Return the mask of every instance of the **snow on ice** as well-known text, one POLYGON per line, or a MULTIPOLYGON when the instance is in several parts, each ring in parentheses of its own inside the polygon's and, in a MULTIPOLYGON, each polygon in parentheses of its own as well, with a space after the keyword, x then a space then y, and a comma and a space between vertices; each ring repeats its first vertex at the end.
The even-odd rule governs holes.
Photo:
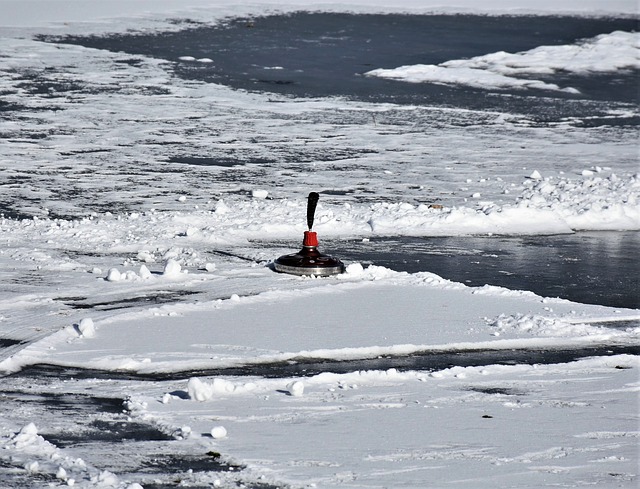
POLYGON ((26 470, 34 474, 55 474, 55 478, 60 481, 63 485, 81 487, 87 484, 76 485, 76 482, 89 481, 90 485, 96 487, 116 487, 120 482, 115 475, 107 471, 101 471, 88 465, 80 458, 75 458, 65 455, 63 451, 51 444, 38 434, 38 430, 35 424, 31 422, 23 427, 13 436, 7 440, 3 450, 11 450, 14 458, 13 463, 23 463, 26 470))
POLYGON ((256 379, 252 390, 226 390, 211 400, 197 403, 179 396, 170 404, 153 402, 160 393, 141 392, 140 399, 146 407, 131 411, 134 418, 143 417, 171 429, 182 410, 190 415, 192 432, 204 434, 195 441, 204 448, 227 452, 235 459, 252 460, 250 470, 258 480, 287 482, 302 487, 383 487, 396 485, 400 479, 408 487, 455 485, 462 487, 484 486, 487 482, 498 487, 536 487, 543 479, 571 485, 576 480, 607 484, 604 472, 613 466, 619 475, 614 484, 631 487, 638 431, 619 431, 613 418, 622 411, 617 400, 637 394, 637 357, 615 357, 607 359, 592 359, 561 366, 517 366, 457 367, 437 372, 361 371, 344 375, 325 373, 305 378, 305 396, 286 396, 287 379, 256 379), (232 435, 220 438, 206 436, 212 422, 222 422, 232 435), (558 420, 563 420, 565 427, 559 431, 558 420), (268 439, 268 450, 261 446, 268 439), (599 423, 591 416, 601 416, 599 423), (450 473, 455 463, 456 475, 450 473), (497 470, 501 479, 493 478, 497 470))
MULTIPOLYGON (((590 358, 563 364, 456 366, 431 371, 393 368, 280 376, 205 374, 241 366, 257 369, 308 362, 381 361, 388 357, 456 352, 635 347, 640 337, 640 311, 583 304, 493 286, 467 287, 427 272, 412 274, 350 262, 344 275, 326 279, 277 275, 267 265, 283 251, 277 244, 260 250, 252 240, 298 240, 302 231, 307 184, 291 178, 292 168, 259 175, 242 185, 224 180, 215 196, 176 172, 156 181, 141 170, 161 158, 166 144, 187 144, 206 152, 237 134, 239 148, 253 147, 252 138, 275 138, 283 126, 294 135, 282 144, 346 145, 378 150, 337 177, 325 161, 312 162, 319 187, 342 189, 345 199, 321 199, 314 228, 323 236, 341 237, 547 234, 640 229, 640 186, 637 163, 637 132, 623 129, 575 127, 570 119, 542 128, 517 115, 311 99, 303 101, 234 91, 225 87, 171 79, 158 60, 36 41, 29 36, 40 29, 89 33, 179 28, 167 17, 207 22, 229 16, 301 9, 345 11, 347 7, 331 2, 313 6, 259 0, 243 6, 221 0, 111 2, 0 0, 1 91, 5 100, 31 110, 25 120, 0 121, 0 132, 11 135, 11 145, 1 157, 19 218, 0 217, 0 334, 12 343, 0 352, 0 372, 8 375, 37 364, 112 372, 114 379, 36 378, 29 392, 61 398, 76 396, 126 399, 120 423, 144 423, 175 439, 170 441, 191 454, 215 453, 235 471, 183 471, 183 486, 388 487, 524 487, 592 485, 634 487, 638 476, 638 356, 623 354, 590 358), (50 66, 63 67, 66 79, 119 90, 86 94, 82 100, 64 99, 55 111, 46 96, 26 96, 15 73, 50 66), (136 178, 116 171, 95 176, 95 147, 138 172, 136 178), (365 176, 381 194, 369 201, 350 198, 349 193, 365 176), (26 159, 43 168, 27 186, 24 170, 11 164, 26 159), (158 108, 146 100, 148 86, 167 94, 158 108), (79 185, 75 201, 56 197, 71 181, 79 185), (88 211, 113 202, 136 202, 133 208, 88 211), (170 380, 118 380, 129 375, 169 375, 170 380), (416 124, 416 132, 393 126, 398 114, 416 124), (201 141, 203 129, 222 125, 226 132, 201 141), (59 153, 83 154, 72 169, 59 153), (21 125, 50 137, 24 139, 21 125), (426 159, 430 160, 428 181, 419 179, 426 159), (397 150, 413 165, 388 159, 397 150)), ((638 33, 612 32, 572 45, 539 47, 522 53, 490 53, 472 59, 370 72, 409 81, 573 91, 533 78, 561 69, 576 73, 638 69, 638 33)), ((115 444, 98 454, 57 446, 44 437, 59 430, 82 435, 72 416, 38 415, 4 395, 0 418, 0 474, 52 487, 141 489, 148 480, 139 474, 102 470, 100 458, 116 453, 115 444)), ((443 9, 439 1, 350 1, 349 11, 569 12, 582 15, 636 12, 636 3, 622 0, 530 2, 492 0, 479 9, 476 2, 460 0, 443 9)), ((2 378, 7 390, 22 392, 19 378, 2 378)), ((215 59, 183 55, 181 61, 215 65, 215 59)))
MULTIPOLYGON (((492 286, 469 288, 428 273, 408 274, 374 266, 363 269, 357 264, 350 264, 347 273, 329 281, 289 279, 285 290, 271 290, 249 297, 232 296, 225 300, 201 303, 166 305, 142 311, 111 315, 95 323, 91 334, 76 338, 65 330, 24 348, 0 366, 8 371, 37 362, 67 366, 143 372, 222 368, 238 365, 291 361, 297 358, 340 359, 375 358, 381 355, 403 355, 435 350, 484 348, 503 349, 534 347, 590 346, 607 343, 632 344, 638 339, 638 328, 614 329, 591 323, 640 319, 638 311, 577 304, 565 300, 541 298, 529 292, 512 291, 492 286), (132 329, 153 332, 153 339, 146 335, 130 336, 132 329), (100 345, 98 349, 88 348, 87 340, 100 345), (214 342, 206 341, 215 327, 214 342), (324 311, 310 316, 306 311, 324 311), (308 286, 297 291, 300 282, 308 286), (457 308, 452 304, 466 304, 457 308)), ((234 392, 237 387, 227 382, 202 385, 198 379, 193 379, 188 392, 193 399, 206 400, 221 392, 234 392)), ((252 280, 273 284, 273 271, 263 268, 252 273, 252 280)), ((191 274, 195 281, 208 280, 209 274, 191 274)), ((290 393, 294 396, 297 389, 291 386, 290 393)))
POLYGON ((402 80, 415 83, 428 82, 469 85, 474 87, 500 89, 509 88, 530 88, 546 90, 558 90, 574 93, 579 93, 576 89, 569 87, 562 88, 554 84, 528 78, 519 78, 518 75, 548 75, 560 71, 564 73, 585 73, 614 72, 625 69, 640 68, 640 33, 618 32, 603 34, 576 45, 552 46, 541 46, 526 52, 516 53, 498 52, 463 60, 452 60, 437 65, 422 65, 404 66, 393 69, 379 69, 368 71, 368 75, 402 80))

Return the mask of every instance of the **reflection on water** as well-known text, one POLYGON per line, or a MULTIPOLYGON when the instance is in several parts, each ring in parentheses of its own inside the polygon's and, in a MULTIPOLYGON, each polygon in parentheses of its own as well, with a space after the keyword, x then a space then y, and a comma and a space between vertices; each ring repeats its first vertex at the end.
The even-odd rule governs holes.
POLYGON ((345 260, 384 266, 395 270, 408 272, 429 271, 445 278, 472 286, 495 285, 517 290, 528 290, 545 297, 559 297, 582 303, 592 303, 617 307, 640 308, 640 295, 639 291, 640 263, 637 258, 640 247, 640 232, 586 232, 567 235, 512 237, 417 237, 373 238, 368 241, 337 241, 323 240, 323 249, 345 260))

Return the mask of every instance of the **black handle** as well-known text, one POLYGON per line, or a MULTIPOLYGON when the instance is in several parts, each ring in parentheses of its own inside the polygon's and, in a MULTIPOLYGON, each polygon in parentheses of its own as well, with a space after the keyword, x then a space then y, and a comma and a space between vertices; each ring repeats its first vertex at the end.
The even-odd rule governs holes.
POLYGON ((313 225, 315 212, 316 208, 319 198, 319 194, 316 192, 311 192, 308 197, 307 215, 307 219, 308 229, 311 230, 313 225))

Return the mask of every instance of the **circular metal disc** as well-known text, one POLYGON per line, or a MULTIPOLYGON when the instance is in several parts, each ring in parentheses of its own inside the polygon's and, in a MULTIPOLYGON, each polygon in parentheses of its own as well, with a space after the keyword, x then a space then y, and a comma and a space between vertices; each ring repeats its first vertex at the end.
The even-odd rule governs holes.
POLYGON ((340 260, 317 252, 313 253, 309 253, 305 250, 300 251, 302 252, 282 256, 275 260, 274 264, 274 268, 279 272, 303 276, 304 275, 308 276, 312 275, 317 276, 327 276, 339 274, 344 272, 344 265, 340 260))

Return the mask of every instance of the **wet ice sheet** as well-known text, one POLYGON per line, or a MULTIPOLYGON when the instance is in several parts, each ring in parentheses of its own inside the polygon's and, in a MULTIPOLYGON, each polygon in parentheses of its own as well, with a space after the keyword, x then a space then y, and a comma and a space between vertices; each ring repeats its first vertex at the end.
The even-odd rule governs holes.
POLYGON ((640 265, 635 258, 640 241, 638 232, 618 233, 593 233, 585 232, 567 235, 524 237, 498 236, 432 237, 385 237, 366 239, 323 239, 323 248, 344 259, 384 266, 399 271, 415 272, 430 271, 448 279, 472 286, 497 285, 512 289, 529 290, 546 297, 560 297, 577 302, 636 308, 640 307, 640 297, 637 293, 640 265))

